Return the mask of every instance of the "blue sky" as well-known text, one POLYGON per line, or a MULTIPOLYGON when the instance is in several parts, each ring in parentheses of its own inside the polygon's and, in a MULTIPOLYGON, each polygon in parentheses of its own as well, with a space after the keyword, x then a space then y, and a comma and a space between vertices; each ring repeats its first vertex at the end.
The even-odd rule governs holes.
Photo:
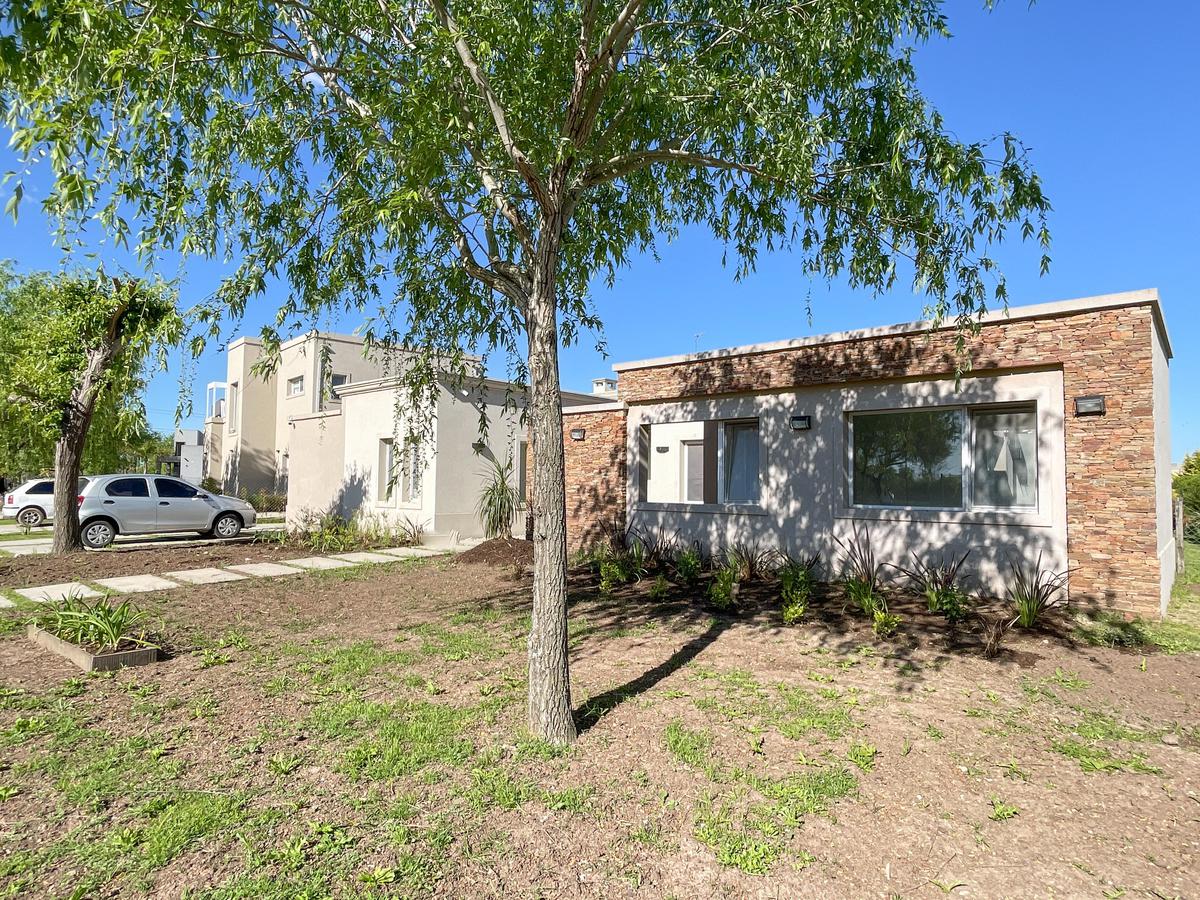
MULTIPOLYGON (((954 37, 919 49, 916 60, 924 90, 960 138, 973 141, 1009 129, 1027 142, 1054 209, 1051 219, 1053 263, 1049 274, 1039 278, 1036 247, 1012 241, 994 253, 1007 276, 1013 305, 1152 287, 1159 289, 1176 356, 1172 363, 1172 457, 1177 460, 1200 444, 1200 363, 1190 351, 1190 338, 1199 325, 1197 253, 1200 230, 1200 182, 1193 176, 1195 149, 1200 143, 1200 67, 1195 64, 1195 36, 1200 30, 1200 5, 1181 0, 1135 5, 1123 0, 1044 0, 1031 7, 1022 2, 1004 2, 988 13, 980 0, 949 0, 946 10, 954 37)), ((904 288, 883 297, 801 277, 798 261, 785 255, 762 258, 758 273, 738 284, 720 263, 720 247, 702 232, 686 232, 674 243, 660 247, 660 260, 636 259, 611 290, 598 285, 594 297, 606 324, 607 360, 587 342, 562 353, 563 387, 586 390, 591 378, 610 373, 612 362, 918 319, 925 300, 904 288)), ((60 257, 33 203, 25 203, 18 225, 6 218, 0 226, 0 255, 14 259, 20 270, 57 267, 60 257)), ((183 363, 178 359, 171 371, 155 378, 146 397, 153 424, 172 428, 183 363)), ((224 378, 223 356, 212 350, 187 368, 194 370, 195 425, 202 415, 204 383, 224 378)), ((214 268, 194 265, 184 274, 184 303, 206 296, 213 288, 214 268)), ((250 310, 239 332, 253 333, 276 309, 269 297, 250 310)), ((359 322, 334 318, 320 326, 351 331, 359 322)), ((12 155, 0 150, 0 170, 14 168, 12 155)))

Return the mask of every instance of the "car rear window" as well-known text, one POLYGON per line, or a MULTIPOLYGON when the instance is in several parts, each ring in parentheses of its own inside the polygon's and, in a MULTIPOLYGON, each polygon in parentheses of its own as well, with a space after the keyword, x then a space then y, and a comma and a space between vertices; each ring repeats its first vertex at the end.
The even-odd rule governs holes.
POLYGON ((27 494, 38 495, 46 495, 53 494, 53 481, 39 481, 31 485, 26 491, 27 494))
POLYGON ((147 483, 145 478, 123 478, 114 480, 106 486, 105 491, 109 496, 120 497, 149 497, 149 492, 147 483))

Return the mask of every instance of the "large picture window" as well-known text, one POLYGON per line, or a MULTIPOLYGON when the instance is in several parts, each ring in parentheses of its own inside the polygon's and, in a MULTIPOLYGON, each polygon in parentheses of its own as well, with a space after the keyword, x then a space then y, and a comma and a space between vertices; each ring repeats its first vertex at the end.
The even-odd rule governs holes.
POLYGON ((849 419, 851 463, 850 501, 853 506, 946 509, 1033 509, 1037 507, 1037 418, 1034 406, 1011 407, 938 408, 852 413, 849 419))
POLYGON ((960 409, 945 410, 914 410, 854 414, 852 418, 853 462, 853 501, 854 505, 941 508, 962 506, 962 418, 960 409))

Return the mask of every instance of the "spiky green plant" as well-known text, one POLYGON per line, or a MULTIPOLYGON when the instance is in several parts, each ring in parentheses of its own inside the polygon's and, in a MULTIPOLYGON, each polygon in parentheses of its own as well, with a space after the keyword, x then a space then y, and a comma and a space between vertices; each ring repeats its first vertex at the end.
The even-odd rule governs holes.
POLYGON ((698 546, 694 544, 681 551, 676 557, 674 564, 674 568, 676 580, 685 585, 693 585, 699 578, 704 566, 703 556, 698 546))
POLYGON ((949 622, 960 622, 966 615, 969 598, 958 586, 959 572, 972 551, 968 549, 960 558, 948 560, 943 556, 936 560, 922 560, 914 551, 911 555, 914 564, 910 567, 896 566, 910 581, 915 589, 925 597, 930 612, 941 612, 949 622))
POLYGON ((1062 592, 1068 576, 1066 571, 1055 573, 1043 567, 1043 559, 1040 553, 1037 562, 1030 567, 1010 557, 1011 581, 1007 590, 1007 599, 1015 614, 1015 622, 1025 628, 1033 628, 1046 611, 1063 603, 1064 599, 1062 592))
POLYGON ((733 543, 724 550, 725 566, 735 569, 739 582, 750 582, 759 580, 770 570, 775 551, 756 543, 740 541, 733 543))
POLYGON ((520 500, 517 489, 512 483, 512 459, 502 462, 492 458, 490 471, 482 474, 488 479, 480 495, 477 505, 477 511, 483 523, 485 536, 490 539, 510 536, 513 522, 520 500))

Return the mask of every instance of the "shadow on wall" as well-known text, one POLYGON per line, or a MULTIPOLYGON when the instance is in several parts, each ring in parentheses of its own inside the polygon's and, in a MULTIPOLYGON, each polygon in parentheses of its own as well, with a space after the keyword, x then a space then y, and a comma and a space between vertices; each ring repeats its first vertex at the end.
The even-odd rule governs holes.
POLYGON ((257 492, 274 492, 276 477, 274 454, 260 451, 246 451, 238 445, 225 457, 223 473, 223 493, 233 496, 247 495, 257 492))
POLYGON ((569 415, 564 421, 567 479, 566 514, 569 545, 573 548, 589 547, 602 540, 614 526, 623 529, 625 525, 627 488, 626 415, 623 410, 604 413, 569 415), (583 427, 585 433, 582 442, 570 439, 570 430, 583 427))
MULTIPOLYGON (((656 466, 678 467, 680 456, 640 436, 637 406, 631 412, 628 462, 624 446, 611 450, 610 467, 630 470, 631 528, 646 536, 674 537, 679 544, 697 543, 710 554, 737 543, 787 550, 799 557, 819 553, 830 578, 840 575, 844 553, 836 541, 850 542, 856 533, 869 540, 888 580, 903 579, 898 567, 912 567, 912 553, 927 561, 955 559, 970 551, 963 578, 971 589, 999 595, 1011 580, 1011 562, 1062 572, 1068 561, 1061 481, 1064 477, 1064 424, 1059 404, 1038 401, 1037 462, 1041 515, 1018 521, 1006 514, 885 510, 849 507, 850 458, 845 409, 888 409, 900 405, 1008 403, 1006 396, 992 395, 982 379, 953 383, 954 356, 941 353, 919 362, 927 370, 935 360, 949 368, 928 381, 831 383, 831 375, 877 367, 874 376, 913 367, 924 341, 894 339, 878 350, 810 348, 787 362, 787 376, 800 385, 791 388, 772 386, 769 368, 745 363, 745 358, 716 358, 703 367, 689 367, 662 392, 689 399, 665 403, 648 415, 647 422, 690 423, 758 419, 758 501, 732 509, 720 503, 644 502, 656 466), (791 414, 811 415, 812 430, 791 430, 791 414)), ((960 433, 947 434, 945 447, 937 452, 937 437, 919 431, 908 438, 927 454, 921 465, 928 483, 962 495, 955 478, 969 479, 969 471, 949 462, 962 456, 960 433), (932 453, 919 447, 933 442, 932 453)), ((611 515, 584 524, 584 509, 605 510, 615 496, 605 479, 581 485, 568 502, 568 515, 578 520, 580 542, 594 541, 611 515)), ((1115 585, 1111 565, 1088 559, 1088 584, 1115 585)), ((1072 598, 1110 605, 1118 598, 1110 586, 1099 596, 1072 598)), ((723 458, 706 475, 727 464, 723 458)), ((720 483, 733 477, 724 469, 720 483)), ((684 480, 672 470, 667 476, 684 480)))

